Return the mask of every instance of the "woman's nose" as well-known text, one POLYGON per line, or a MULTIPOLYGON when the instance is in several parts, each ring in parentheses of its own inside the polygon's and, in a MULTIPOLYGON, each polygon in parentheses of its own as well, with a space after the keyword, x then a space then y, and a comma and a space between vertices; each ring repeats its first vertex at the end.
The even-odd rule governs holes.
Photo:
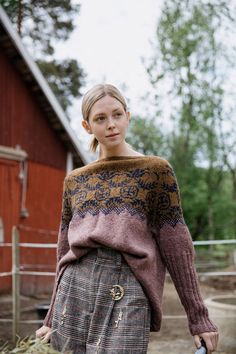
POLYGON ((107 121, 107 124, 108 128, 112 128, 115 127, 115 123, 113 118, 111 117, 109 117, 107 121))

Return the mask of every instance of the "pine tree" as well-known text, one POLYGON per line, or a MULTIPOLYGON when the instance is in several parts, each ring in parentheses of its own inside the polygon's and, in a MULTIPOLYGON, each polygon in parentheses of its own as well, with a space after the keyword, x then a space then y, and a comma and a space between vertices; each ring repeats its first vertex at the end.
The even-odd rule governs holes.
POLYGON ((35 0, 0 0, 0 3, 7 13, 22 39, 24 43, 28 48, 39 66, 52 89, 56 95, 63 108, 67 109, 71 103, 72 99, 81 96, 80 89, 84 82, 85 74, 83 70, 75 59, 69 59, 61 61, 55 59, 54 54, 57 41, 66 41, 69 37, 75 27, 74 20, 79 15, 80 5, 73 4, 72 1, 54 0, 56 1, 44 0, 37 1, 35 0))

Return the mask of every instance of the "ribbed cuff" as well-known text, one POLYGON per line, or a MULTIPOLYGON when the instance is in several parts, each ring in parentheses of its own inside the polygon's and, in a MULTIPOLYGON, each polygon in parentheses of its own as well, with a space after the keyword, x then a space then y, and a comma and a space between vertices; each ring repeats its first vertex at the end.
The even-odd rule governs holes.
POLYGON ((207 309, 205 305, 201 296, 199 287, 198 280, 193 261, 193 255, 191 251, 190 253, 176 254, 165 254, 164 258, 169 272, 173 281, 180 298, 181 302, 185 309, 188 318, 189 330, 192 335, 208 332, 217 331, 217 328, 209 318, 207 309))
POLYGON ((213 324, 208 315, 208 311, 204 303, 200 293, 199 285, 194 263, 194 249, 190 233, 186 225, 178 223, 174 228, 168 224, 164 225, 160 231, 158 242, 161 250, 162 255, 175 286, 182 304, 187 314, 190 333, 193 335, 208 332, 216 331, 217 327, 213 324))

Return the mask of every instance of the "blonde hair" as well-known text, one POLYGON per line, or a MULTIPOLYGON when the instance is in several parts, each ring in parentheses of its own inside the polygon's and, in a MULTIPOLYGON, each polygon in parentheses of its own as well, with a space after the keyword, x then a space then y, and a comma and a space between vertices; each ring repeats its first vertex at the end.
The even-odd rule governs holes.
MULTIPOLYGON (((119 90, 114 86, 110 84, 97 84, 88 91, 85 94, 82 101, 82 111, 83 119, 89 122, 89 116, 92 108, 95 103, 102 98, 108 95, 118 100, 122 105, 126 113, 127 111, 127 104, 125 99, 119 90)), ((94 137, 91 142, 90 147, 91 152, 96 152, 97 147, 99 143, 97 139, 94 137)))

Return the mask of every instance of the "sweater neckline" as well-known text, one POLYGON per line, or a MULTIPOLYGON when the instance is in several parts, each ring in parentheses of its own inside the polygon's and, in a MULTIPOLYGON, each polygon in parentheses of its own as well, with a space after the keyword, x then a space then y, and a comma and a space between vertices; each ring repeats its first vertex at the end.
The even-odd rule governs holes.
POLYGON ((140 155, 132 156, 128 155, 126 156, 120 155, 122 156, 113 156, 107 157, 93 161, 96 163, 98 163, 108 161, 119 160, 138 159, 146 157, 145 155, 140 155))

